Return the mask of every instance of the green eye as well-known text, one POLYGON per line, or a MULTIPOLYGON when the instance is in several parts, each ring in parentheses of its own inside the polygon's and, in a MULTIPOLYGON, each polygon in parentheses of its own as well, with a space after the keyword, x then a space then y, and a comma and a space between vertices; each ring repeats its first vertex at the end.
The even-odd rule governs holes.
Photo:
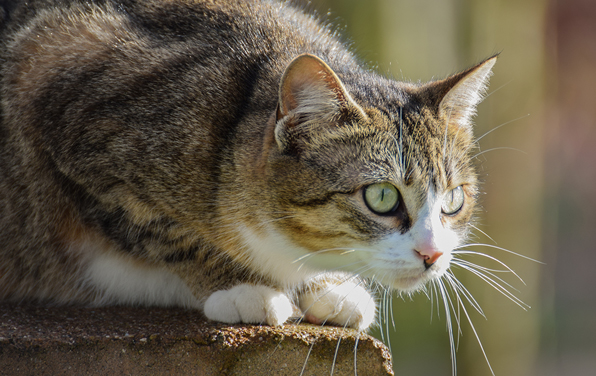
POLYGON ((464 192, 462 186, 458 186, 447 193, 444 198, 442 204, 442 211, 444 214, 451 215, 457 213, 462 207, 464 203, 464 192))
POLYGON ((369 209, 378 214, 383 214, 391 212, 398 208, 399 200, 399 193, 397 189, 389 183, 377 183, 365 187, 364 192, 364 199, 369 209))

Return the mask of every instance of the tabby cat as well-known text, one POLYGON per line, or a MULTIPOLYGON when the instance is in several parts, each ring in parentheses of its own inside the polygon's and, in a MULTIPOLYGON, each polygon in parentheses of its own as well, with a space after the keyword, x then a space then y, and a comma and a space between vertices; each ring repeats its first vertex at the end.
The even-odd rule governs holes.
POLYGON ((370 281, 394 290, 412 292, 447 274, 454 250, 463 243, 469 231, 479 189, 470 153, 475 146, 470 120, 485 91, 495 57, 445 79, 423 84, 396 82, 363 67, 327 26, 290 4, 264 0, 2 0, 0 35, 1 90, 0 151, 0 300, 17 301, 27 300, 90 305, 132 304, 191 307, 202 311, 210 319, 230 323, 263 323, 280 326, 298 311, 305 321, 366 329, 375 321, 376 309, 370 281))

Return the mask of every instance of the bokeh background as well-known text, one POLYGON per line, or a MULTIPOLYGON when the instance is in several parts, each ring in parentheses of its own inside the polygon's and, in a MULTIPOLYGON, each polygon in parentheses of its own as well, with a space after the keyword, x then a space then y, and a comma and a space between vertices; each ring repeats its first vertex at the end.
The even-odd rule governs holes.
MULTIPOLYGON (((337 26, 363 61, 383 74, 412 81, 437 79, 463 69, 495 53, 500 53, 486 100, 479 107, 476 130, 478 137, 494 129, 479 142, 481 149, 488 151, 478 158, 479 170, 484 183, 483 209, 479 229, 490 235, 494 241, 481 234, 476 241, 496 245, 542 262, 538 263, 495 249, 475 248, 505 261, 524 279, 525 286, 511 275, 503 277, 520 291, 512 291, 531 307, 526 312, 467 271, 456 273, 485 310, 486 319, 475 313, 470 314, 496 375, 577 375, 596 375, 596 0, 313 0, 307 6, 337 26)), ((396 375, 450 375, 451 365, 444 311, 431 313, 431 302, 422 293, 411 298, 394 299, 394 328, 389 329, 396 375)), ((470 325, 464 322, 457 355, 458 375, 491 375, 470 325)))

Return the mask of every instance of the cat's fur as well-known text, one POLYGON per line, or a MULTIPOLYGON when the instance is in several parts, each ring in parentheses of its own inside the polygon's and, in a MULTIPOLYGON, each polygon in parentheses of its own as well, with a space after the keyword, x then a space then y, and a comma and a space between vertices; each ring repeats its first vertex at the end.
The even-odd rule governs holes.
POLYGON ((264 322, 274 325, 283 323, 298 305, 310 322, 328 322, 364 329, 374 320, 375 308, 361 276, 398 290, 413 291, 447 270, 453 249, 465 239, 476 202, 477 181, 469 153, 474 146, 470 118, 482 97, 495 57, 450 78, 425 84, 395 82, 363 68, 328 28, 288 4, 273 1, 141 0, 31 0, 2 2, 1 46, 0 201, 0 300, 32 299, 64 303, 177 305, 202 309, 209 318, 227 322, 264 322), (391 182, 400 192, 399 206, 387 215, 374 214, 364 201, 362 189, 379 182, 391 182), (441 212, 441 204, 457 186, 463 186, 466 201, 460 211, 450 215, 441 212))

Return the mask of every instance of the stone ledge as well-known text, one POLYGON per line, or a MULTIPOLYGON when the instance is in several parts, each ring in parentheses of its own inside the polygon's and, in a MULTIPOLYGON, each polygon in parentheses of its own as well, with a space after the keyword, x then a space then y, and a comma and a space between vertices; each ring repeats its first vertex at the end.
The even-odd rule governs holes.
POLYGON ((367 335, 358 335, 355 331, 338 328, 290 324, 277 328, 256 325, 232 326, 209 322, 199 312, 179 309, 117 307, 95 308, 0 304, 0 375, 177 375, 300 375, 305 364, 304 375, 330 375, 334 357, 337 351, 333 375, 355 375, 354 366, 356 362, 357 374, 362 376, 393 375, 390 354, 382 343, 367 335), (353 354, 357 345, 356 360, 353 354))

